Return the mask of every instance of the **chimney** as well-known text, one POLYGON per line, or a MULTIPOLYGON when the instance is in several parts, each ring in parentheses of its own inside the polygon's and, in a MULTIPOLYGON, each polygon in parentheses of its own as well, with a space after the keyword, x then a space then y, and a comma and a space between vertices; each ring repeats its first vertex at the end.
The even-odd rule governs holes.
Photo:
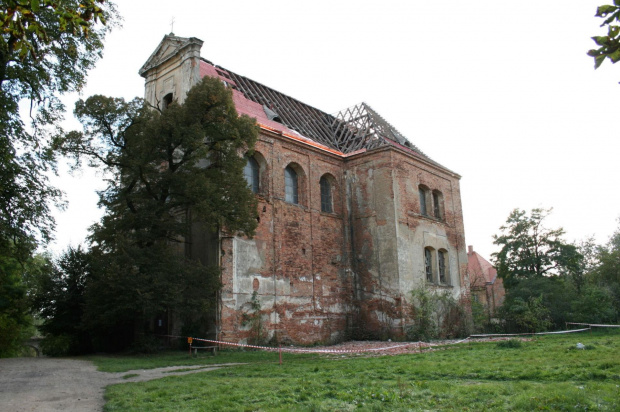
POLYGON ((472 254, 473 252, 473 247, 474 246, 470 245, 468 247, 468 254, 472 254))

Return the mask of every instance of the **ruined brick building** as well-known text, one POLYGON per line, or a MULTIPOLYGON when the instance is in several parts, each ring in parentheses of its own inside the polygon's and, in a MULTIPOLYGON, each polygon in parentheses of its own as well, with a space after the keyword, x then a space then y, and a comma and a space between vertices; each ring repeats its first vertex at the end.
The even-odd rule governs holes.
POLYGON ((194 228, 188 243, 188 254, 207 263, 218 264, 222 270, 222 285, 217 313, 213 315, 216 338, 227 341, 245 341, 251 332, 243 322, 243 314, 249 312, 253 291, 259 300, 266 338, 302 343, 332 342, 351 337, 401 337, 410 323, 408 301, 412 288, 422 285, 451 292, 456 297, 468 290, 467 265, 459 183, 460 176, 429 158, 365 103, 330 115, 250 79, 214 64, 200 56, 202 41, 195 38, 181 38, 172 34, 165 37, 139 72, 145 79, 145 98, 151 104, 163 108, 172 101, 183 102, 188 90, 205 75, 219 78, 231 89, 237 112, 257 118, 260 134, 253 156, 248 158, 245 175, 258 200, 259 223, 255 238, 230 237, 222 233, 211 234, 194 228))
POLYGON ((499 278, 495 267, 478 253, 474 251, 473 246, 469 245, 467 253, 468 261, 468 274, 470 285, 470 292, 471 298, 481 304, 484 309, 489 321, 495 319, 497 310, 503 303, 505 298, 505 291, 502 278, 499 278))

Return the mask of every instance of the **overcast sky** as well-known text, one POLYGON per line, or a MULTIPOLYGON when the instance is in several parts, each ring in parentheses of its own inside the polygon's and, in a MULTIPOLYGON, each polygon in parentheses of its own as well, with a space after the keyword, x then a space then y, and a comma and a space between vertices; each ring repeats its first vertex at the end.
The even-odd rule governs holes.
MULTIPOLYGON (((331 114, 365 101, 431 158, 460 174, 466 241, 487 259, 496 249, 492 238, 513 208, 554 207, 550 227, 564 226, 569 241, 578 241, 592 234, 603 244, 617 226, 620 209, 618 142, 618 104, 620 68, 607 62, 596 71, 587 51, 595 46, 590 37, 604 33, 595 8, 605 0, 441 1, 367 1, 315 0, 311 2, 230 0, 219 2, 153 0, 149 1, 117 1, 124 27, 115 30, 107 39, 103 58, 91 73, 82 97, 98 94, 127 98, 143 97, 144 81, 137 72, 174 23, 175 35, 203 39, 202 57, 331 114)), ((100 217, 95 190, 104 186, 90 170, 72 178, 63 173, 56 181, 67 194, 69 209, 56 214, 58 227, 55 253, 83 241, 87 227, 100 217)), ((76 96, 68 96, 65 100, 71 112, 76 96)), ((75 120, 67 119, 67 128, 79 128, 75 120)))

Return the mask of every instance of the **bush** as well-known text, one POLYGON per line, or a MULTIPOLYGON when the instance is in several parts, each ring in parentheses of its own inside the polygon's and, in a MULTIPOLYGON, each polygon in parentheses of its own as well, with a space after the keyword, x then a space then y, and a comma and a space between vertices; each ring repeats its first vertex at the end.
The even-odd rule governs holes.
POLYGON ((40 342, 41 349, 44 355, 54 357, 65 356, 70 354, 70 349, 72 345, 72 338, 68 335, 48 335, 40 342))
POLYGON ((507 299, 503 306, 499 309, 499 314, 505 323, 507 331, 514 332, 520 332, 533 333, 547 330, 552 324, 549 310, 543 305, 542 300, 543 298, 541 294, 539 297, 531 297, 526 300, 520 297, 511 299, 507 299))
POLYGON ((160 349, 162 345, 161 340, 156 337, 152 335, 142 335, 134 341, 130 348, 130 353, 147 354, 152 354, 157 353, 160 349))
POLYGON ((431 339, 444 338, 451 338, 467 336, 471 331, 472 324, 470 315, 464 308, 463 301, 459 302, 448 291, 436 292, 430 290, 425 287, 415 288, 411 293, 412 299, 410 311, 413 324, 408 327, 406 333, 407 339, 412 340, 419 340, 426 341, 431 339))
POLYGON ((254 291, 251 298, 250 305, 250 310, 242 315, 242 326, 250 328, 250 335, 247 341, 249 344, 256 345, 262 345, 266 343, 267 339, 267 332, 264 327, 262 319, 262 310, 259 297, 256 291, 254 291))

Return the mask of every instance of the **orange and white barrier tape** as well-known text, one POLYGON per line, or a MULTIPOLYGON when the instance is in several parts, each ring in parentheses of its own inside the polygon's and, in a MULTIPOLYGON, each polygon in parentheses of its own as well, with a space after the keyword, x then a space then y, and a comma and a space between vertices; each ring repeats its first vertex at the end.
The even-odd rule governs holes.
POLYGON ((600 324, 580 323, 570 322, 566 322, 567 325, 583 325, 593 327, 603 327, 616 328, 620 328, 620 325, 616 325, 600 324))
POLYGON ((503 334, 479 334, 469 336, 472 338, 497 337, 507 337, 526 336, 539 335, 558 334, 562 334, 580 332, 587 331, 591 330, 588 327, 583 329, 579 329, 560 331, 547 332, 527 333, 503 334))

